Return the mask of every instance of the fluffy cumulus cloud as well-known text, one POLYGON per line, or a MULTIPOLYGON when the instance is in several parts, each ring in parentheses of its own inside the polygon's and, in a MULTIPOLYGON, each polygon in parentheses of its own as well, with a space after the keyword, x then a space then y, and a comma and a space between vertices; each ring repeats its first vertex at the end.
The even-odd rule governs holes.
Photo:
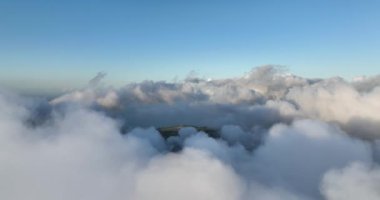
POLYGON ((152 199, 265 200, 301 200, 380 199, 380 114, 380 84, 378 76, 356 78, 352 83, 341 78, 321 79, 308 79, 289 74, 279 67, 266 66, 253 69, 242 77, 216 80, 207 80, 193 76, 178 82, 148 81, 132 83, 118 89, 106 86, 100 82, 106 73, 99 73, 85 88, 66 93, 51 99, 20 96, 0 90, 0 199, 18 200, 23 199, 57 200, 62 199, 113 199, 148 200, 152 199))
POLYGON ((374 200, 379 199, 380 193, 380 169, 378 166, 373 167, 359 163, 354 163, 344 168, 339 170, 333 170, 327 173, 324 177, 322 185, 322 191, 325 196, 329 199, 334 200, 340 200, 363 199, 374 200))
POLYGON ((143 170, 139 172, 139 177, 136 184, 135 199, 147 200, 154 199, 179 199, 190 200, 195 199, 206 200, 210 199, 231 200, 240 199, 242 187, 238 176, 233 172, 231 168, 225 165, 220 161, 205 152, 189 148, 184 150, 182 154, 170 154, 166 156, 160 156, 152 160, 150 164, 143 170))

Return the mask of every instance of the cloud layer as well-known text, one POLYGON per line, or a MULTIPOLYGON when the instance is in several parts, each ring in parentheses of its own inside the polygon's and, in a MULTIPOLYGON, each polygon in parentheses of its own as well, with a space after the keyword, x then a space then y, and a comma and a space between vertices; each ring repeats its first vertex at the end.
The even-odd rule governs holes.
POLYGON ((378 77, 361 77, 349 82, 339 78, 323 79, 309 79, 291 75, 276 67, 264 66, 253 70, 239 78, 213 80, 191 77, 179 82, 158 82, 148 81, 130 84, 118 89, 99 84, 105 73, 99 73, 86 88, 70 92, 50 100, 18 96, 4 91, 0 91, 0 199, 59 199, 129 199, 133 200, 172 199, 244 200, 249 199, 267 200, 284 199, 327 199, 331 200, 350 199, 379 199, 380 180, 379 176, 380 146, 380 84, 378 77), (163 137, 158 130, 163 127, 178 125, 184 127, 171 137, 163 137), (216 131, 215 136, 196 128, 205 127, 216 131))

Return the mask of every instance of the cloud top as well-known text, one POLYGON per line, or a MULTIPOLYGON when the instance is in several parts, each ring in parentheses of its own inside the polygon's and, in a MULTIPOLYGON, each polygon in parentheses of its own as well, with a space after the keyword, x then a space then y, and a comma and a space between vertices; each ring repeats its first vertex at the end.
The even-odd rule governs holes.
POLYGON ((380 87, 377 77, 362 77, 349 82, 339 78, 323 79, 309 79, 289 74, 281 68, 269 66, 254 69, 242 77, 216 80, 207 80, 194 76, 178 82, 148 81, 130 84, 118 89, 98 84, 106 73, 99 73, 86 88, 70 92, 49 100, 25 97, 1 91, 0 98, 0 199, 16 200, 23 199, 57 200, 62 199, 116 199, 147 200, 154 199, 263 200, 301 200, 379 199, 380 119, 379 111, 380 87), (179 127, 170 135, 163 135, 161 127, 179 127))

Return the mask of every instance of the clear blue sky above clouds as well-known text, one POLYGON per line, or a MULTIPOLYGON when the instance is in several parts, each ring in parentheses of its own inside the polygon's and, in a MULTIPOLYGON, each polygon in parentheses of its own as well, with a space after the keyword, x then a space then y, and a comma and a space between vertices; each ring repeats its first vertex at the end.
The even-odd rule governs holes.
POLYGON ((348 78, 358 75, 380 74, 380 0, 271 0, 230 1, 222 0, 137 0, 133 1, 103 0, 67 0, 63 1, 45 0, 0 0, 0 83, 20 87, 70 87, 83 84, 100 70, 108 73, 107 82, 117 85, 129 82, 147 79, 162 80, 171 80, 177 76, 181 78, 193 70, 203 76, 216 78, 238 76, 256 66, 268 64, 286 65, 294 74, 310 77, 326 77, 339 75, 348 78))

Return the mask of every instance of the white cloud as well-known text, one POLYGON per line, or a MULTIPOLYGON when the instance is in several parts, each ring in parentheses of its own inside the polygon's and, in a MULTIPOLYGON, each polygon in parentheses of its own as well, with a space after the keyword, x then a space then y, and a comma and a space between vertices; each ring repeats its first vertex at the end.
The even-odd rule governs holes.
POLYGON ((62 95, 50 101, 21 97, 0 91, 0 199, 14 200, 25 199, 53 200, 66 199, 129 199, 133 200, 164 199, 272 200, 281 199, 291 200, 344 199, 379 199, 379 157, 380 117, 378 113, 380 93, 377 78, 366 78, 350 83, 338 78, 313 80, 286 74, 274 67, 266 66, 254 70, 243 77, 218 80, 205 80, 194 77, 175 83, 146 81, 127 85, 119 90, 98 85, 104 74, 98 74, 87 88, 62 95), (213 136, 190 127, 181 129, 178 135, 164 139, 155 128, 170 125, 206 126, 216 132, 213 136))
POLYGON ((376 166, 373 168, 365 164, 361 163, 354 163, 341 170, 333 170, 327 173, 324 177, 321 189, 325 197, 329 200, 354 200, 358 199, 375 200, 380 199, 380 169, 376 166))

